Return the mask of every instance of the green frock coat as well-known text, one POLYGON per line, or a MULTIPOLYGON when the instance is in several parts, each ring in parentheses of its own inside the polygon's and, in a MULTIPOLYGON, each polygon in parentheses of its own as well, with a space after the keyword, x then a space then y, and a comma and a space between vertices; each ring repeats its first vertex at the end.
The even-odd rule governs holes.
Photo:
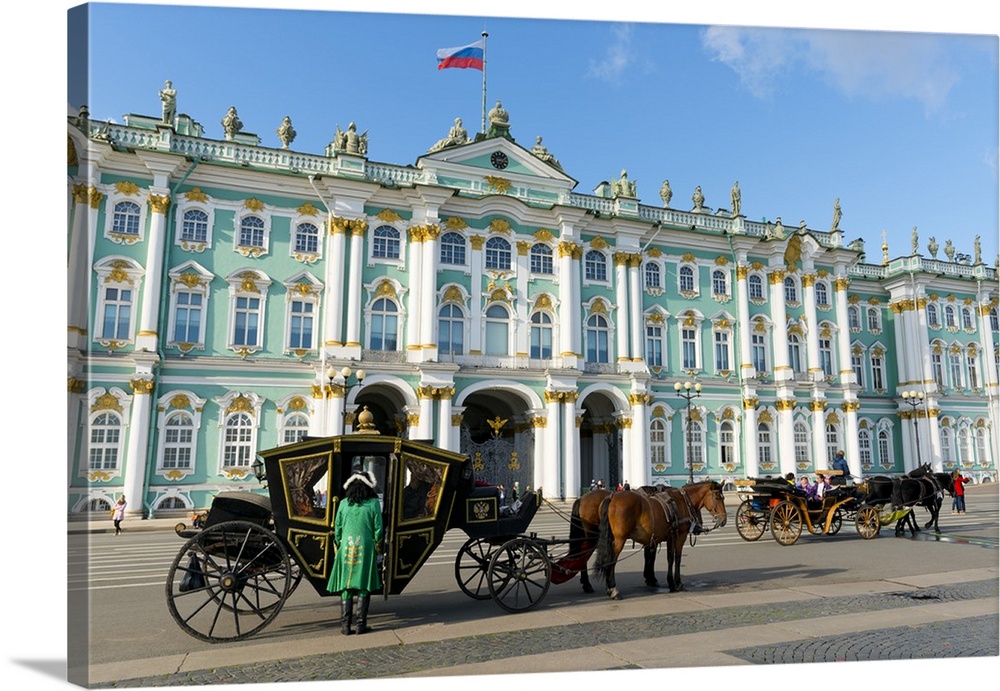
POLYGON ((377 562, 376 545, 381 541, 383 534, 381 507, 376 497, 355 505, 345 500, 338 503, 334 527, 334 537, 336 552, 326 590, 332 593, 341 593, 345 590, 356 591, 363 595, 378 591, 382 587, 377 562))

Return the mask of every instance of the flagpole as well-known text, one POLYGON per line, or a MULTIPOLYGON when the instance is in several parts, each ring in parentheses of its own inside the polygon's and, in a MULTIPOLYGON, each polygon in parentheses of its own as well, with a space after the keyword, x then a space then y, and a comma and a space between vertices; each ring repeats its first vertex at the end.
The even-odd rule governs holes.
POLYGON ((484 135, 486 132, 486 103, 487 97, 486 74, 487 64, 486 45, 488 34, 486 31, 482 31, 483 43, 483 76, 482 99, 482 112, 481 131, 484 135))

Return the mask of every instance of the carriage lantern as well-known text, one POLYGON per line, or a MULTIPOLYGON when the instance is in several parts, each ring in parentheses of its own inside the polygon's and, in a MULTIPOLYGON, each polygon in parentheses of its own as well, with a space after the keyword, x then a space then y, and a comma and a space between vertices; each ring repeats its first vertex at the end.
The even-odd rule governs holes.
POLYGON ((700 396, 702 387, 700 382, 693 383, 689 381, 682 383, 677 381, 674 385, 675 392, 680 396, 686 400, 687 410, 687 423, 686 430, 687 452, 687 460, 689 471, 689 482, 694 483, 693 470, 693 450, 691 430, 691 405, 692 399, 700 396))
POLYGON ((366 375, 365 370, 357 370, 356 374, 350 367, 346 366, 339 371, 332 366, 328 366, 325 373, 329 383, 330 391, 338 391, 342 396, 344 400, 344 408, 341 412, 342 420, 342 431, 346 433, 346 423, 347 413, 346 406, 348 393, 355 386, 361 386, 366 375), (353 373, 355 381, 350 384, 350 379, 353 373), (337 382, 338 375, 342 378, 342 382, 337 382))

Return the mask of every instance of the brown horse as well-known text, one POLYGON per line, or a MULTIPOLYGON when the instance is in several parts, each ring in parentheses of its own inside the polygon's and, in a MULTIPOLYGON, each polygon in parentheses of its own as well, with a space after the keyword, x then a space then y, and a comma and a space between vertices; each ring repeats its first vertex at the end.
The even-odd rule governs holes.
MULTIPOLYGON (((566 556, 553 563, 552 582, 557 584, 569 581, 579 572, 583 592, 592 593, 593 589, 588 576, 587 563, 595 548, 599 532, 601 503, 613 492, 603 489, 597 489, 589 492, 577 499, 573 504, 570 522, 569 551, 566 556)), ((641 486, 638 491, 650 495, 668 489, 662 486, 641 486)))
POLYGON ((728 519, 721 485, 714 481, 703 481, 649 495, 641 492, 629 491, 615 492, 602 502, 594 575, 604 577, 608 594, 613 599, 622 599, 615 582, 615 565, 626 541, 631 540, 644 546, 644 578, 647 585, 654 588, 658 585, 654 571, 655 554, 659 544, 666 542, 668 555, 668 586, 671 593, 683 589, 680 577, 680 568, 683 546, 691 531, 706 532, 701 523, 701 508, 707 508, 714 518, 715 524, 712 529, 724 526, 728 519))

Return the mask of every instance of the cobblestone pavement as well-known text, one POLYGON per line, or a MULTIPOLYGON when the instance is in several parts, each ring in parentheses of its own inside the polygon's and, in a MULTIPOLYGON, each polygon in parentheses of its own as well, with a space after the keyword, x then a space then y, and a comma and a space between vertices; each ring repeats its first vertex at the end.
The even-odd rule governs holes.
MULTIPOLYGON (((93 685, 89 688, 148 687, 242 683, 310 681, 394 677, 428 670, 633 641, 862 612, 884 611, 941 602, 997 597, 1000 581, 992 579, 907 591, 809 599, 757 606, 729 607, 691 613, 648 616, 481 635, 436 642, 397 645, 133 679, 93 685)), ((928 658, 998 654, 997 620, 995 615, 908 627, 895 627, 842 636, 808 639, 774 646, 743 648, 727 652, 736 658, 755 663, 769 663, 928 658)))

